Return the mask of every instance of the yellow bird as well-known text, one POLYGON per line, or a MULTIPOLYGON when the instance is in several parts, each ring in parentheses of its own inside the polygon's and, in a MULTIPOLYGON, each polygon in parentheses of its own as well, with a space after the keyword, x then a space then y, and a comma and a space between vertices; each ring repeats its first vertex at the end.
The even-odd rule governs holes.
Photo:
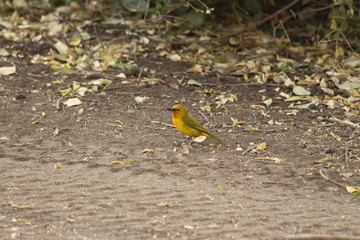
POLYGON ((173 116, 172 121, 175 126, 179 132, 187 136, 197 138, 195 137, 203 136, 210 137, 218 141, 218 143, 222 141, 217 137, 208 132, 193 116, 189 113, 187 111, 183 106, 179 105, 176 105, 171 108, 167 108, 167 110, 171 111, 173 116))

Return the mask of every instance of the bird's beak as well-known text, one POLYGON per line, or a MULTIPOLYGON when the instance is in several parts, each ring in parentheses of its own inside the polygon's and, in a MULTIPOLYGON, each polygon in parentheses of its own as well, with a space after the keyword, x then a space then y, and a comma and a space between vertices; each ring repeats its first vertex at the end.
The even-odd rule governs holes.
POLYGON ((173 112, 175 110, 171 108, 167 108, 165 109, 173 112))

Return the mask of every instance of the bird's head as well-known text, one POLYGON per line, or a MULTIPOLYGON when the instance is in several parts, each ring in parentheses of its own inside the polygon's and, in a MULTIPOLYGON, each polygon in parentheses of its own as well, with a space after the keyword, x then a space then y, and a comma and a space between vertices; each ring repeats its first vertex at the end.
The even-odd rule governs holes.
POLYGON ((186 114, 187 111, 186 110, 183 106, 179 105, 176 105, 171 108, 167 108, 167 110, 171 111, 173 115, 174 118, 176 118, 185 114, 186 114))

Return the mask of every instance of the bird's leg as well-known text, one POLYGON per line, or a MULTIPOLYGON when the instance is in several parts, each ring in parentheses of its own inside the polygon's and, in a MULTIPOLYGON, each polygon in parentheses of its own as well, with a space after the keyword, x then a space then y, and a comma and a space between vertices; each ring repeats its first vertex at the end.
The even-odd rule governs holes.
POLYGON ((193 141, 193 138, 189 136, 186 136, 183 140, 177 141, 177 145, 176 143, 177 146, 182 146, 184 144, 191 145, 193 141))
POLYGON ((183 140, 183 144, 187 144, 189 147, 193 142, 194 140, 195 139, 189 136, 188 136, 183 140))
POLYGON ((187 139, 188 141, 189 146, 190 145, 194 142, 194 138, 190 137, 188 137, 187 139))

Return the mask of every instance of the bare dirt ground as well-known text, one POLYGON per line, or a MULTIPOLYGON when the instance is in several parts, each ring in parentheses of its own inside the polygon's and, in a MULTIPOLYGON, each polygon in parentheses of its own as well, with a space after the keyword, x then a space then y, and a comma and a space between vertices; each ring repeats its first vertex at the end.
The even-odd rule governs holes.
MULTIPOLYGON (((213 115, 200 113, 199 101, 214 102, 214 98, 198 94, 190 87, 175 90, 167 85, 142 86, 117 84, 115 79, 113 84, 117 89, 107 91, 107 95, 89 94, 81 99, 82 105, 57 111, 55 105, 60 97, 57 84, 52 82, 61 79, 68 83, 89 81, 80 74, 62 75, 43 65, 31 64, 27 55, 23 58, 6 57, 1 60, 1 66, 12 64, 17 66, 17 74, 0 78, 0 192, 0 239, 258 239, 283 239, 293 235, 300 236, 304 234, 360 237, 359 202, 341 186, 330 181, 349 186, 360 186, 360 162, 358 156, 345 161, 345 153, 360 156, 360 143, 359 130, 340 124, 322 121, 319 117, 342 115, 341 111, 322 108, 301 111, 295 115, 288 114, 288 104, 278 100, 266 109, 266 116, 250 105, 261 103, 262 89, 270 94, 276 87, 241 85, 231 88, 222 86, 229 81, 225 76, 221 79, 215 74, 206 78, 184 71, 190 66, 165 60, 143 59, 136 61, 139 67, 152 67, 165 80, 175 71, 179 76, 189 76, 202 82, 217 83, 213 88, 217 91, 229 90, 238 96, 238 100, 226 105, 227 110, 214 108, 213 115), (164 109, 178 103, 185 105, 213 133, 225 141, 220 146, 209 140, 191 145, 189 154, 184 156, 182 147, 175 143, 183 138, 174 128, 153 121, 171 124, 171 114, 164 109), (264 151, 245 151, 253 144, 257 145, 263 142, 268 143, 264 151), (246 122, 245 125, 226 127, 232 123, 230 117, 246 122), (329 155, 333 159, 320 165, 313 162, 329 155), (136 96, 149 97, 141 105, 134 100, 136 96), (341 142, 330 136, 330 132, 341 137, 341 142), (265 157, 280 158, 281 162, 270 160, 265 157), (83 114, 76 114, 81 107, 85 110, 83 114), (251 130, 249 126, 258 127, 259 130, 251 130), (32 123, 41 118, 41 123, 37 124, 32 123), (331 180, 325 180, 320 171, 331 180), (110 164, 114 161, 124 164, 110 164)), ((30 55, 47 46, 25 45, 3 42, 1 47, 20 48, 30 55)))

